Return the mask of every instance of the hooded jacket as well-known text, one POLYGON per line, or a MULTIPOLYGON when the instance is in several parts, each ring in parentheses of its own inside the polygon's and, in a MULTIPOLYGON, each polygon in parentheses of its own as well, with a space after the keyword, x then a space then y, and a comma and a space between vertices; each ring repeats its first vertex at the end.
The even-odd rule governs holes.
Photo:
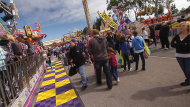
POLYGON ((175 48, 176 48, 176 53, 185 54, 190 54, 190 33, 188 36, 181 41, 179 35, 177 35, 172 39, 171 46, 175 48))
POLYGON ((130 53, 130 52, 131 46, 130 48, 129 42, 125 42, 120 44, 119 45, 119 49, 123 52, 121 53, 126 54, 130 53))
POLYGON ((138 36, 134 38, 132 42, 132 46, 134 47, 136 51, 141 50, 143 50, 144 49, 143 38, 138 36))
POLYGON ((96 36, 98 37, 95 37, 89 41, 89 54, 92 55, 93 55, 94 59, 94 61, 99 61, 108 60, 107 46, 107 42, 106 38, 105 38, 101 36, 96 36))
POLYGON ((161 27, 159 34, 160 38, 168 38, 169 34, 169 26, 167 25, 165 25, 161 27))
POLYGON ((71 59, 73 59, 73 63, 78 67, 80 67, 80 66, 85 64, 85 59, 82 53, 82 50, 77 46, 73 46, 75 47, 70 48, 69 57, 71 59))

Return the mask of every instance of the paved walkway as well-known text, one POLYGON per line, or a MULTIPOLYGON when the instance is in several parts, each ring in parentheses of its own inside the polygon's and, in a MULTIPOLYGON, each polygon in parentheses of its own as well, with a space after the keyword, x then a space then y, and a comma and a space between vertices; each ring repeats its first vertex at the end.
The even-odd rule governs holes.
POLYGON ((44 76, 43 81, 41 85, 41 87, 39 91, 38 92, 37 98, 34 107, 82 107, 83 105, 81 102, 80 98, 77 95, 74 88, 73 87, 70 81, 66 72, 63 67, 63 65, 61 61, 60 61, 56 62, 55 66, 53 66, 54 68, 54 70, 51 70, 51 69, 49 66, 44 76))
MULTIPOLYGON (((121 80, 119 85, 114 85, 112 90, 106 90, 106 86, 107 88, 105 77, 103 73, 102 82, 104 83, 100 86, 96 86, 96 77, 92 65, 85 65, 85 71, 88 78, 88 87, 85 91, 81 91, 80 88, 82 85, 80 82, 81 78, 79 74, 74 75, 71 79, 79 94, 86 107, 190 107, 190 86, 184 87, 180 86, 179 84, 184 81, 185 77, 174 56, 175 50, 173 49, 165 50, 161 50, 157 48, 152 54, 153 55, 146 60, 146 71, 134 71, 122 72, 123 68, 118 68, 120 80, 121 80)), ((141 60, 139 63, 139 70, 141 67, 141 60)), ((135 63, 132 64, 133 69, 135 69, 135 63)))

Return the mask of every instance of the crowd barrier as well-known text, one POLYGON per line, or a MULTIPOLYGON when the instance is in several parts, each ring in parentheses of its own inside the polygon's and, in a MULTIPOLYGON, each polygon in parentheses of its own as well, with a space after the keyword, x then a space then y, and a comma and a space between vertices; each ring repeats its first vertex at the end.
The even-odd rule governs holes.
POLYGON ((23 90, 26 86, 29 90, 31 87, 29 81, 30 81, 36 72, 39 67, 43 64, 45 60, 43 56, 43 53, 36 55, 38 54, 29 56, 28 57, 18 61, 11 63, 7 64, 4 66, 0 66, 0 107, 7 107, 13 103, 19 96, 19 95, 23 90))

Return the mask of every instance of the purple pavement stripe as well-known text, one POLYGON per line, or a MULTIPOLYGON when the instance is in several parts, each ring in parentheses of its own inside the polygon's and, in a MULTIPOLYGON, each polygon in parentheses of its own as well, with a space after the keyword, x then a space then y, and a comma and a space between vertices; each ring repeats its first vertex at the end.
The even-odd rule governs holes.
POLYGON ((42 92, 52 89, 56 88, 55 87, 55 84, 51 84, 40 88, 39 93, 42 92))
POLYGON ((56 105, 56 97, 55 96, 38 102, 35 102, 37 103, 33 106, 36 107, 55 107, 56 105))
POLYGON ((54 66, 59 66, 64 64, 61 63, 57 65, 54 66))
POLYGON ((51 77, 44 78, 43 81, 52 80, 50 79, 55 79, 55 76, 51 76, 51 77))
POLYGON ((61 105, 55 107, 83 107, 81 103, 78 98, 76 98, 72 100, 61 105))
POLYGON ((56 79, 56 82, 58 82, 68 78, 68 76, 66 75, 62 77, 56 79))
POLYGON ((54 72, 56 71, 49 71, 51 72, 46 72, 46 74, 56 73, 54 72))
POLYGON ((63 93, 71 89, 72 89, 72 85, 70 84, 68 84, 61 87, 57 88, 56 89, 56 95, 62 94, 63 93))
POLYGON ((65 67, 60 67, 58 68, 54 69, 57 70, 64 68, 65 67))
POLYGON ((54 73, 56 74, 54 75, 58 75, 65 72, 65 70, 62 71, 54 73))

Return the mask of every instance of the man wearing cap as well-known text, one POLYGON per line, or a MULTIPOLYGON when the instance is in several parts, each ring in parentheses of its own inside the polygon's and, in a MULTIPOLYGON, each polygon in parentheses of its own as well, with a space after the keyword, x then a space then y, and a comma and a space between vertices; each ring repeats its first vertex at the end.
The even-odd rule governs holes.
POLYGON ((70 47, 69 58, 71 62, 72 63, 73 63, 79 68, 79 72, 81 76, 82 80, 82 85, 83 83, 82 90, 83 90, 87 88, 87 78, 85 72, 85 59, 82 53, 82 51, 77 45, 76 47, 76 42, 78 42, 74 39, 73 38, 70 42, 70 47))

